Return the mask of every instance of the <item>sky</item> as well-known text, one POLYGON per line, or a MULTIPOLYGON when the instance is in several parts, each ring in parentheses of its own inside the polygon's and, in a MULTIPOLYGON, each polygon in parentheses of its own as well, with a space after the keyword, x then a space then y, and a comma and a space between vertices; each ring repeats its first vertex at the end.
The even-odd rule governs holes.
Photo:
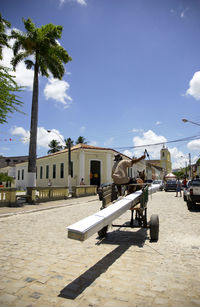
MULTIPOLYGON (((87 142, 91 145, 115 149, 130 156, 140 157, 146 148, 151 159, 159 159, 161 146, 167 146, 171 154, 173 169, 184 166, 189 163, 189 153, 193 163, 197 162, 200 152, 200 44, 199 36, 200 28, 200 0, 64 0, 1 0, 1 9, 2 17, 11 22, 11 27, 25 32, 22 19, 31 18, 37 27, 50 23, 63 26, 62 38, 58 41, 67 51, 73 60, 65 65, 65 75, 61 81, 51 78, 39 77, 39 110, 37 152, 38 157, 46 155, 49 149, 48 145, 53 138, 63 144, 63 140, 69 137, 75 142, 79 136, 84 136, 87 142), (183 117, 195 123, 183 122, 183 117), (159 145, 147 146, 147 145, 160 143, 159 145)), ((19 94, 24 106, 20 109, 26 114, 14 113, 8 119, 8 123, 0 125, 0 155, 7 156, 28 155, 32 93, 33 71, 26 69, 24 63, 20 63, 14 73, 18 84, 27 88, 19 94)), ((0 64, 11 68, 12 49, 3 48, 3 60, 0 64)))

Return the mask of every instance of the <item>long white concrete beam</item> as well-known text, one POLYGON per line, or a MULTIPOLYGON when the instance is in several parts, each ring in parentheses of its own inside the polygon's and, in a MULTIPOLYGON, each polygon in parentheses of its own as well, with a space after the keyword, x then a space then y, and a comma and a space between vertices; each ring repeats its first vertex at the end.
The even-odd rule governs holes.
MULTIPOLYGON (((112 223, 116 219, 123 214, 123 213, 137 204, 142 193, 141 190, 127 196, 111 205, 104 209, 99 211, 98 212, 79 221, 67 227, 68 233, 68 238, 83 241, 87 239, 91 236, 96 233, 104 227, 112 223)), ((155 192, 159 189, 159 185, 154 185, 153 187, 149 187, 148 192, 149 190, 149 195, 155 192)))

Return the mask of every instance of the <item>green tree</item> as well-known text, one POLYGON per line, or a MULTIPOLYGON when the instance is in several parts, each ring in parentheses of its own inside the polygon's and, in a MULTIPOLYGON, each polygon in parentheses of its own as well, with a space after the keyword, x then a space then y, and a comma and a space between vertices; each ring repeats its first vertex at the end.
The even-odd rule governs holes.
POLYGON ((69 141, 71 141, 71 147, 74 146, 74 142, 75 141, 71 140, 71 138, 66 138, 68 139, 64 139, 65 144, 64 148, 67 149, 69 146, 69 141))
POLYGON ((183 168, 177 171, 172 172, 174 173, 174 176, 175 174, 178 178, 183 179, 184 179, 184 178, 186 174, 185 168, 183 168))
POLYGON ((22 89, 22 87, 19 87, 15 81, 13 76, 9 73, 11 69, 1 66, 0 67, 0 89, 1 87, 0 96, 0 124, 2 124, 7 122, 7 117, 9 117, 8 113, 13 113, 16 111, 24 114, 18 107, 22 106, 23 102, 20 101, 18 95, 16 95, 16 92, 20 92, 22 89))
POLYGON ((62 150, 62 146, 60 144, 57 140, 51 140, 51 142, 47 145, 51 148, 48 150, 48 154, 54 153, 59 151, 62 150))
POLYGON ((83 144, 87 144, 88 143, 85 138, 86 137, 81 136, 80 135, 76 141, 76 144, 81 144, 79 143, 83 144))
POLYGON ((1 183, 6 182, 6 183, 11 182, 15 181, 14 180, 14 178, 10 176, 9 177, 7 173, 0 173, 0 181, 1 183))
POLYGON ((36 163, 37 141, 38 112, 38 97, 39 81, 38 79, 39 73, 43 76, 49 77, 51 73, 53 77, 61 80, 65 73, 64 64, 72 60, 65 49, 56 41, 61 38, 63 26, 49 24, 45 25, 38 29, 29 17, 27 20, 23 19, 26 32, 24 33, 14 30, 11 33, 11 37, 15 39, 13 47, 14 56, 12 60, 12 63, 14 70, 21 61, 25 62, 27 69, 34 68, 34 76, 33 85, 32 102, 29 149, 28 174, 28 186, 33 188, 36 184, 36 163), (30 59, 31 55, 35 60, 30 59))
POLYGON ((10 28, 11 26, 10 22, 2 18, 1 12, 0 14, 0 59, 4 58, 3 57, 2 54, 2 50, 4 46, 10 47, 9 46, 8 42, 9 38, 8 35, 6 33, 6 28, 10 28))
MULTIPOLYGON (((17 111, 23 113, 17 108, 23 104, 18 98, 20 97, 16 95, 16 92, 22 91, 22 87, 19 87, 15 81, 13 76, 10 73, 10 69, 0 65, 0 90, 1 88, 0 95, 0 124, 6 123, 7 121, 8 114, 17 111)), ((11 26, 10 22, 6 21, 8 20, 3 19, 1 13, 0 14, 0 60, 4 59, 3 58, 2 51, 4 46, 9 47, 8 41, 9 39, 8 35, 6 33, 6 28, 11 26)))

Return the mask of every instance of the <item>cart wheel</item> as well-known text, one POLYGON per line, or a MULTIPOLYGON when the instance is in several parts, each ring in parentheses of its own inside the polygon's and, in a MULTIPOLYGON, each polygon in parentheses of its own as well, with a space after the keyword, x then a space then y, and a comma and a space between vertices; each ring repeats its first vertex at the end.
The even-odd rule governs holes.
POLYGON ((150 221, 150 235, 151 241, 158 241, 159 233, 159 219, 158 215, 154 214, 152 216, 151 214, 150 221))
POLYGON ((107 234, 108 226, 103 227, 101 230, 98 231, 99 238, 101 239, 105 238, 107 234))

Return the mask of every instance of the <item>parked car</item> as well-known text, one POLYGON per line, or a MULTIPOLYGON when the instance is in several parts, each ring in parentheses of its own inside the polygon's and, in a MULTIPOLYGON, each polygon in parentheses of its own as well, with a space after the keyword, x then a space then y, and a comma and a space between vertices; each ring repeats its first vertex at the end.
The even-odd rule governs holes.
POLYGON ((188 190, 190 186, 191 180, 189 180, 186 185, 186 187, 183 187, 183 197, 184 201, 187 201, 187 195, 189 191, 188 190))
POLYGON ((145 180, 144 183, 148 183, 150 186, 152 184, 153 180, 149 179, 147 180, 145 180))
POLYGON ((162 191, 164 187, 164 184, 162 180, 155 180, 151 183, 154 185, 155 183, 155 185, 159 185, 159 190, 161 190, 162 191))
POLYGON ((176 185, 177 187, 176 182, 176 180, 167 180, 164 186, 164 188, 165 192, 170 191, 176 191, 176 185))
POLYGON ((189 210, 197 204, 195 203, 200 203, 200 180, 198 179, 193 179, 195 180, 191 180, 186 196, 187 205, 189 210))

